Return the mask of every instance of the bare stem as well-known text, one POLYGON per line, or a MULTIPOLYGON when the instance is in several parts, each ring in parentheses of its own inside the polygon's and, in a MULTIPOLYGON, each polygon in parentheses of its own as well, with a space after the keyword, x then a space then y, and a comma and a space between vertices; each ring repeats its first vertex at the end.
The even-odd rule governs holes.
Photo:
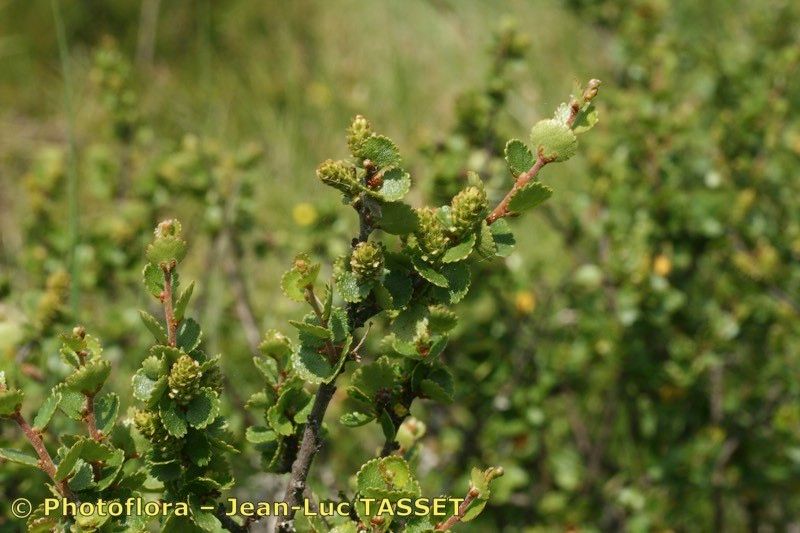
POLYGON ((167 329, 168 342, 169 346, 175 347, 177 342, 177 337, 176 333, 178 324, 174 314, 173 303, 173 293, 172 272, 171 268, 164 268, 164 288, 161 296, 161 300, 163 304, 167 329))
POLYGON ((490 225, 499 219, 509 215, 508 207, 514 195, 523 187, 533 179, 544 166, 553 160, 545 158, 540 152, 536 160, 533 165, 528 171, 523 173, 518 176, 512 188, 486 218, 487 223, 490 225))
POLYGON ((456 514, 453 515, 443 522, 440 523, 436 526, 435 531, 447 531, 462 520, 471 504, 479 494, 478 488, 472 487, 468 492, 463 502, 459 506, 456 514))
POLYGON ((94 412, 94 400, 95 396, 92 394, 86 394, 86 406, 84 410, 83 418, 87 425, 88 430, 92 439, 99 442, 104 440, 104 434, 97 429, 95 413, 94 412))
POLYGON ((75 499, 74 495, 67 485, 66 481, 56 481, 55 477, 56 473, 56 467, 51 457, 44 444, 41 434, 32 428, 20 413, 16 412, 11 417, 18 425, 36 452, 39 457, 39 468, 47 474, 53 481, 58 491, 66 498, 71 499, 75 499))

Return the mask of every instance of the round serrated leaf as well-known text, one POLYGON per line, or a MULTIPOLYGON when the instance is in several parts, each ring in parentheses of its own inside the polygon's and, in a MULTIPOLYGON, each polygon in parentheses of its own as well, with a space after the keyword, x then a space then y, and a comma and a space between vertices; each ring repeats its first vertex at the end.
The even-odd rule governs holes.
POLYGON ((398 165, 401 162, 398 148, 391 140, 384 136, 380 135, 372 135, 361 144, 355 155, 363 159, 369 159, 377 166, 381 168, 398 165))
POLYGON ((60 392, 55 388, 45 400, 36 415, 33 422, 33 428, 39 431, 44 430, 47 426, 52 418, 53 415, 57 409, 62 397, 60 392))
POLYGON ((508 206, 509 210, 520 213, 530 209, 542 203, 552 196, 553 192, 552 188, 538 181, 531 181, 517 191, 511 199, 508 206))
POLYGON ((172 261, 180 262, 185 257, 187 244, 184 240, 172 235, 166 235, 158 238, 146 247, 146 256, 148 260, 156 265, 164 263, 169 263, 172 261))
POLYGON ((95 397, 94 403, 94 407, 97 429, 105 434, 110 434, 116 420, 119 409, 120 401, 118 395, 114 393, 110 393, 100 397, 95 397))
POLYGON ((187 432, 187 423, 174 402, 168 400, 164 401, 162 400, 159 407, 159 415, 162 423, 169 434, 179 438, 184 436, 187 432))
POLYGON ((189 318, 181 322, 177 335, 177 339, 176 339, 178 347, 187 353, 189 353, 196 349, 199 345, 202 337, 202 332, 200 326, 195 320, 189 318))
POLYGON ((344 425, 348 427, 357 427, 362 426, 374 420, 374 416, 356 411, 346 413, 340 417, 340 422, 344 425))
POLYGON ((386 497, 390 495, 396 498, 405 497, 411 498, 420 495, 420 488, 407 462, 400 456, 390 456, 371 460, 364 464, 356 475, 356 479, 358 490, 362 495, 369 497, 386 497))
POLYGON ((20 390, 7 390, 0 392, 0 416, 4 416, 11 415, 18 411, 24 398, 24 393, 20 390))
POLYGON ((411 179, 409 174, 400 168, 391 168, 382 175, 383 182, 380 188, 376 193, 378 197, 387 202, 395 202, 403 198, 409 192, 411 185, 411 179))
POLYGON ((147 263, 143 269, 142 275, 145 288, 151 295, 157 298, 160 296, 164 288, 164 273, 159 267, 152 263, 147 263))
POLYGON ((390 203, 380 203, 380 217, 376 225, 385 232, 395 235, 405 235, 414 232, 417 228, 419 221, 418 215, 411 206, 401 202, 394 202, 390 203))
POLYGON ((566 124, 554 119, 546 119, 538 122, 533 126, 530 136, 532 144, 536 147, 536 151, 547 160, 552 161, 564 161, 575 155, 577 151, 577 139, 574 133, 566 124))
POLYGON ((110 361, 102 360, 90 363, 78 369, 66 378, 65 382, 71 389, 86 394, 95 394, 100 390, 110 374, 111 368, 110 361))
POLYGON ((18 450, 6 448, 0 448, 0 458, 13 462, 34 467, 38 467, 39 461, 37 457, 18 450))
POLYGON ((451 263, 461 261, 467 258, 474 248, 476 241, 476 237, 475 233, 471 233, 459 243, 447 249, 442 258, 442 263, 451 263))
POLYGON ((272 430, 263 426, 253 426, 246 429, 246 439, 253 444, 261 444, 274 441, 278 438, 277 434, 272 430))
POLYGON ((528 171, 535 164, 535 158, 530 149, 519 139, 512 139, 505 145, 505 158, 509 169, 515 178, 520 174, 528 171))
POLYGON ((439 272, 431 265, 415 255, 412 258, 412 263, 416 271, 426 280, 435 286, 444 288, 447 287, 447 279, 443 274, 439 272))
POLYGON ((496 255, 500 257, 506 257, 511 254, 516 243, 513 233, 508 223, 505 219, 498 219, 489 227, 496 249, 496 255))
POLYGON ((212 389, 204 387, 200 389, 197 396, 190 401, 185 412, 184 417, 187 423, 194 428, 202 429, 209 425, 218 416, 220 408, 220 401, 218 396, 212 389))

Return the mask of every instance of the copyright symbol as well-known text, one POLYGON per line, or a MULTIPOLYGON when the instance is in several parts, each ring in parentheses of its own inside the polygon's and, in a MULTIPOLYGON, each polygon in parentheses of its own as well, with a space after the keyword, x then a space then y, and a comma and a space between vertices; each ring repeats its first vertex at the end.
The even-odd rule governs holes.
POLYGON ((14 517, 22 519, 27 517, 31 514, 32 510, 32 504, 28 499, 24 498, 18 498, 12 502, 11 507, 11 511, 14 517))

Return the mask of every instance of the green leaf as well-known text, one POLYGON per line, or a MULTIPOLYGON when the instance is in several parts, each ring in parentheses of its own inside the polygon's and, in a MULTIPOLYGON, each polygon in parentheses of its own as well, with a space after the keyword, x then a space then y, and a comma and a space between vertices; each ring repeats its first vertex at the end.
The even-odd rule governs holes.
POLYGON ((174 402, 167 400, 162 400, 159 409, 159 416, 165 428, 170 435, 180 438, 184 436, 187 432, 187 423, 179 411, 176 404, 174 402))
POLYGON ((0 392, 0 416, 4 416, 11 415, 18 411, 24 398, 24 393, 20 390, 7 390, 0 392))
POLYGON ((81 420, 85 401, 84 395, 78 392, 68 389, 66 384, 62 384, 57 386, 62 398, 58 407, 70 418, 74 420, 81 420))
POLYGON ((467 258, 472 251, 476 242, 476 237, 475 233, 470 233, 466 238, 446 251, 442 258, 442 262, 447 263, 451 263, 461 261, 467 258))
POLYGON ((420 332, 427 327, 427 322, 428 312, 426 307, 421 304, 414 303, 399 313, 392 323, 390 329, 400 341, 411 342, 415 340, 420 332))
POLYGON ((369 414, 363 413, 356 411, 346 413, 340 417, 340 422, 344 425, 348 427, 357 427, 362 426, 374 420, 374 416, 369 414))
POLYGON ((195 320, 188 318, 181 323, 176 336, 176 345, 187 353, 189 353, 196 349, 199 345, 201 340, 202 334, 200 326, 195 320))
POLYGON ((576 117, 572 129, 576 135, 586 132, 595 126, 599 120, 597 111, 594 104, 590 104, 580 111, 576 117))
POLYGON ((195 465, 202 466, 208 465, 211 461, 212 457, 212 450, 209 442, 203 432, 197 431, 190 431, 186 438, 186 444, 184 450, 195 465))
POLYGON ((496 254, 500 257, 506 257, 511 254, 516 243, 513 233, 507 221, 503 219, 498 219, 489 227, 497 250, 496 254))
POLYGON ((385 409, 383 409, 378 418, 382 431, 384 436, 387 441, 393 441, 395 438, 397 429, 392 421, 391 417, 385 409))
POLYGON ((167 333, 157 319, 150 314, 143 310, 139 310, 140 316, 143 322, 148 329, 154 336, 156 341, 162 344, 168 344, 167 333))
POLYGON ((512 139, 505 145, 505 157, 509 170, 515 178, 521 174, 527 172, 535 164, 535 158, 530 149, 519 139, 512 139))
POLYGON ((72 374, 66 378, 65 382, 71 389, 88 395, 95 394, 101 389, 110 374, 111 368, 110 362, 106 360, 100 360, 85 365, 78 369, 72 374))
POLYGON ((246 429, 246 439, 253 444, 261 444, 274 441, 278 439, 278 435, 271 429, 261 426, 253 426, 246 429))
POLYGON ((162 377, 157 380, 152 380, 145 375, 141 368, 134 375, 132 379, 133 393, 134 397, 139 400, 145 402, 149 405, 154 405, 161 397, 167 387, 167 376, 162 377))
POLYGON ((267 391, 260 391, 252 394, 245 404, 245 408, 259 411, 266 410, 273 403, 276 398, 274 395, 274 391, 270 390, 270 394, 268 396, 267 391))
POLYGON ((198 503, 193 497, 190 506, 193 522, 204 531, 214 533, 223 532, 226 530, 222 528, 222 524, 212 511, 208 511, 202 510, 199 501, 198 503))
POLYGON ((290 341, 286 336, 275 330, 269 330, 265 335, 264 339, 259 346, 261 353, 274 359, 280 364, 294 352, 290 341))
POLYGON ((54 388, 42 404, 33 421, 33 428, 39 431, 43 431, 47 426, 52 418, 53 415, 57 409, 62 397, 61 393, 56 389, 54 388))
POLYGON ((18 450, 6 448, 0 448, 0 458, 13 462, 25 465, 27 466, 38 467, 39 461, 37 457, 18 450))
POLYGON ((371 284, 360 284, 357 277, 351 272, 347 270, 343 270, 337 274, 335 281, 336 290, 346 302, 355 303, 362 301, 368 295, 371 288, 371 284))
POLYGON ((320 268, 320 264, 312 262, 310 258, 307 254, 298 254, 295 258, 291 269, 284 274, 281 281, 281 286, 285 295, 291 299, 300 302, 305 302, 305 289, 316 281, 320 268))
POLYGON ((429 328, 432 333, 445 333, 453 329, 457 325, 458 321, 457 315, 453 311, 442 305, 438 305, 429 307, 429 328))
POLYGON ((191 298, 194 288, 194 282, 191 282, 181 294, 175 303, 174 308, 174 314, 176 320, 181 321, 184 319, 186 309, 191 298))
POLYGON ((274 359, 255 356, 253 359, 254 364, 261 373, 269 385, 273 386, 277 385, 279 375, 279 371, 277 363, 274 359))
POLYGON ((154 297, 159 298, 164 288, 164 273, 158 266, 152 263, 147 263, 144 268, 142 273, 144 286, 149 293, 154 297))
POLYGON ((178 237, 171 235, 166 235, 158 238, 146 247, 146 256, 148 260, 156 265, 160 265, 163 263, 169 264, 174 260, 179 263, 185 257, 187 245, 186 241, 178 237))
POLYGON ((74 475, 70 479, 68 483, 70 489, 77 492, 89 489, 95 486, 92 466, 84 461, 79 461, 74 475))
POLYGON ((103 444, 91 439, 81 439, 84 441, 80 455, 81 459, 88 462, 97 462, 95 461, 105 462, 109 460, 115 452, 115 448, 109 445, 103 444))
MULTIPOLYGON (((316 344, 312 345, 302 344, 292 358, 292 362, 296 372, 302 379, 316 384, 328 382, 336 376, 343 363, 343 361, 346 356, 346 352, 337 352, 337 359, 332 363, 329 361, 327 353, 323 346, 316 344), (325 350, 323 354, 320 350, 325 350)), ((346 349, 349 350, 349 342, 346 349)))
POLYGON ((376 225, 385 232, 395 235, 404 235, 412 233, 417 229, 419 222, 418 216, 412 207, 402 202, 380 203, 380 217, 376 225))
POLYGON ((372 135, 363 142, 355 155, 363 159, 369 159, 377 166, 381 168, 399 165, 401 161, 398 148, 391 140, 384 136, 380 135, 372 135))
POLYGON ((306 322, 302 322, 293 320, 289 320, 289 323, 299 330, 299 331, 310 335, 316 338, 328 340, 332 339, 332 332, 324 327, 306 322))
POLYGON ((413 475, 407 462, 400 456, 390 456, 371 460, 364 464, 356 475, 356 482, 359 493, 365 497, 386 498, 395 501, 400 498, 411 498, 418 497, 421 492, 419 484, 413 475))
POLYGON ((438 300, 455 304, 462 300, 468 293, 471 281, 471 272, 466 263, 453 263, 444 265, 441 272, 447 281, 447 289, 435 288, 432 292, 438 300))
POLYGON ((538 122, 533 126, 530 136, 532 144, 536 147, 536 151, 544 158, 551 161, 564 161, 575 155, 577 151, 577 139, 573 131, 565 124, 555 119, 546 119, 538 122))
POLYGON ((430 372, 427 377, 421 380, 420 385, 420 389, 425 396, 436 401, 443 403, 450 403, 453 401, 454 389, 453 376, 445 369, 441 367, 437 367, 430 372))
POLYGON ((379 190, 376 192, 377 196, 387 202, 395 202, 403 198, 409 192, 411 185, 411 179, 409 174, 402 169, 397 167, 386 170, 382 176, 383 182, 379 190))
POLYGON ((97 429, 105 434, 109 434, 113 427, 118 414, 120 402, 118 395, 114 393, 110 393, 100 397, 95 397, 94 406, 97 429))
POLYGON ((281 287, 284 295, 293 300, 299 302, 305 302, 305 295, 304 288, 301 284, 302 274, 294 270, 288 270, 283 276, 281 280, 281 287))
POLYGON ((399 378, 398 374, 399 370, 387 357, 383 356, 371 364, 363 365, 356 370, 351 377, 350 387, 348 387, 348 394, 353 398, 371 406, 379 390, 393 391, 396 387, 399 378))
POLYGON ((511 199, 508 208, 512 211, 520 213, 532 208, 542 203, 552 196, 554 190, 538 181, 531 181, 517 191, 511 199))
POLYGON ((274 431, 281 435, 288 436, 294 434, 294 424, 297 418, 303 411, 309 404, 311 400, 311 396, 301 388, 289 388, 283 392, 275 405, 268 410, 267 415, 267 420, 274 431))
POLYGON ((422 277, 435 286, 446 288, 447 286, 447 278, 441 273, 437 271, 434 267, 417 256, 413 254, 412 259, 412 263, 415 269, 422 277))
POLYGON ((198 394, 188 405, 184 416, 189 425, 197 429, 201 429, 206 427, 215 420, 219 413, 220 407, 220 401, 218 396, 211 388, 203 387, 198 394))
POLYGON ((64 457, 59 463, 54 477, 56 481, 62 481, 68 477, 79 458, 84 445, 86 441, 85 439, 78 439, 67 452, 64 457))
POLYGON ((153 355, 151 355, 142 361, 141 369, 146 376, 152 380, 156 380, 167 373, 167 366, 163 360, 153 355))
POLYGON ((384 309, 399 309, 407 305, 411 297, 413 291, 412 282, 408 271, 395 268, 389 271, 385 276, 383 280, 382 285, 377 287, 375 293, 379 303, 384 309))

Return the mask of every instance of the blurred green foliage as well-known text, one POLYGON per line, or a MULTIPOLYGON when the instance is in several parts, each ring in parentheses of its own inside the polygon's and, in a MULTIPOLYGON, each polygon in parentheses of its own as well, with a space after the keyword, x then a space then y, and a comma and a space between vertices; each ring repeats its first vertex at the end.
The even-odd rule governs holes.
MULTIPOLYGON (((356 112, 371 116, 408 154, 423 149, 407 162, 418 183, 414 204, 446 202, 465 185, 467 170, 480 171, 491 194, 509 184, 502 143, 551 110, 562 88, 589 75, 603 79, 602 122, 583 142, 577 162, 542 171, 554 197, 515 227, 520 244, 504 265, 488 264, 473 276, 472 292, 458 307, 461 319, 443 356, 455 376, 456 400, 447 407, 415 406, 414 416, 426 422, 416 466, 425 493, 463 490, 473 466, 500 464, 505 470, 482 517, 462 530, 787 530, 800 518, 800 269, 800 190, 799 8, 792 1, 668 2, 662 0, 533 2, 429 1, 370 3, 342 2, 75 2, 62 5, 70 57, 79 181, 79 243, 70 242, 66 189, 68 132, 50 4, 38 1, 0 3, 0 169, 0 356, 9 381, 24 385, 28 399, 44 398, 67 372, 58 356, 58 334, 80 321, 101 339, 114 370, 106 387, 121 397, 121 416, 134 405, 128 378, 145 358, 148 340, 135 309, 149 305, 140 292, 141 255, 157 220, 178 215, 193 243, 181 275, 199 281, 196 303, 208 353, 220 353, 229 391, 222 408, 239 448, 245 448, 243 399, 263 386, 250 361, 263 332, 296 316, 300 307, 280 297, 279 274, 298 250, 311 250, 318 260, 344 255, 356 224, 313 179, 317 162, 343 152, 339 132, 356 112), (502 13, 530 32, 503 32, 502 13), (69 283, 79 288, 78 308, 68 306, 69 283), (77 280, 67 276, 71 252, 79 264, 77 280)), ((349 402, 337 394, 328 415, 331 445, 318 456, 313 484, 322 494, 349 488, 348 479, 382 442, 374 425, 352 430, 337 423, 349 402)), ((16 496, 42 499, 42 481, 0 458, 0 527, 15 531, 7 506, 16 496)), ((283 487, 246 457, 236 456, 233 466, 240 498, 279 499, 283 487)), ((2 445, 18 442, 18 435, 2 425, 2 445)), ((70 420, 53 419, 55 432, 70 429, 70 420)))

